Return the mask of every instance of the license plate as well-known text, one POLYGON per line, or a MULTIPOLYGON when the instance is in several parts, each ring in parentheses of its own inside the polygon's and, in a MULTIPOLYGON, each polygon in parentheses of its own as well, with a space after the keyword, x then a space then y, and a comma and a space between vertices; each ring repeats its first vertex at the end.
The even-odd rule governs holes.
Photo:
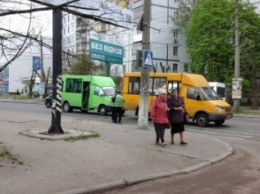
POLYGON ((234 116, 232 115, 234 114, 230 113, 226 115, 226 119, 230 119, 234 116))

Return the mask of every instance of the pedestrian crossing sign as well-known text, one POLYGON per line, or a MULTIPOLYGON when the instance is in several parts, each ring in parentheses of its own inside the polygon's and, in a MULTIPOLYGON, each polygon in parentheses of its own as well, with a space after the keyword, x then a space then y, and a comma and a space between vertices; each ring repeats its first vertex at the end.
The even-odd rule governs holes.
POLYGON ((143 54, 144 66, 144 67, 153 68, 153 53, 152 52, 148 50, 144 50, 143 54))

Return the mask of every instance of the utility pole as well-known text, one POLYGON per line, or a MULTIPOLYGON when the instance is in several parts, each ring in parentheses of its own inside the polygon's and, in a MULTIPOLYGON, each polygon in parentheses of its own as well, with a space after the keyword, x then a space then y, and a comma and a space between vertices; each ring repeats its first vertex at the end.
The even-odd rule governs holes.
MULTIPOLYGON (((138 128, 141 129, 148 129, 148 112, 149 112, 148 108, 148 104, 149 90, 148 92, 149 86, 149 75, 150 69, 142 65, 141 70, 141 76, 140 95, 139 105, 138 118, 138 128)), ((143 23, 141 24, 143 28, 142 41, 142 50, 150 50, 150 25, 151 5, 151 0, 145 0, 143 6, 143 23)))
MULTIPOLYGON (((235 73, 234 72, 235 79, 238 79, 240 76, 240 44, 239 39, 240 39, 239 22, 239 4, 238 0, 235 0, 235 71, 234 69, 235 73)), ((239 111, 240 105, 240 99, 234 99, 234 109, 235 111, 239 111)))
MULTIPOLYGON (((43 41, 42 36, 41 34, 40 45, 40 52, 41 58, 40 56, 41 61, 40 65, 41 63, 40 76, 40 83, 43 84, 44 82, 44 73, 43 58, 43 41)), ((40 100, 44 99, 43 98, 43 94, 41 92, 40 96, 40 100)))
MULTIPOLYGON (((62 72, 62 13, 61 9, 57 8, 54 8, 53 11, 53 97, 55 101, 54 102, 58 100, 57 97, 58 96, 57 89, 57 80, 58 76, 60 76, 62 72)), ((60 134, 64 133, 64 132, 61 126, 61 111, 59 111, 56 107, 52 112, 52 123, 48 131, 49 134, 60 134)))

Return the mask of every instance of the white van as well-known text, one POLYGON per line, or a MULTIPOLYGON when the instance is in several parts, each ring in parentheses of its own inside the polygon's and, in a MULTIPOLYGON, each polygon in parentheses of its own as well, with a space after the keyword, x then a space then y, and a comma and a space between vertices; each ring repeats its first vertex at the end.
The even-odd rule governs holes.
POLYGON ((226 83, 216 82, 208 82, 211 88, 224 100, 226 100, 226 94, 225 89, 226 91, 225 84, 226 83))

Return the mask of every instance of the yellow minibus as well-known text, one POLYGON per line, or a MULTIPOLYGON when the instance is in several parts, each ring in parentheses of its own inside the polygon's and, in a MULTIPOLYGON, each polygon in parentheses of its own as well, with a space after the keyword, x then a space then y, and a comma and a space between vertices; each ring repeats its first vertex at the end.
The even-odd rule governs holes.
MULTIPOLYGON (((164 88, 170 93, 171 89, 178 88, 179 94, 183 99, 185 106, 187 114, 188 119, 193 121, 197 123, 201 127, 207 126, 209 122, 213 122, 217 125, 222 125, 226 119, 229 119, 233 117, 232 109, 230 105, 224 100, 212 89, 207 81, 203 76, 198 74, 184 73, 149 73, 149 96, 148 100, 149 110, 153 100, 157 94, 159 88, 164 88)), ((138 111, 140 94, 140 80, 141 72, 135 72, 133 73, 125 73, 123 77, 122 94, 125 100, 124 106, 125 110, 135 110, 136 115, 138 115, 138 111)))

